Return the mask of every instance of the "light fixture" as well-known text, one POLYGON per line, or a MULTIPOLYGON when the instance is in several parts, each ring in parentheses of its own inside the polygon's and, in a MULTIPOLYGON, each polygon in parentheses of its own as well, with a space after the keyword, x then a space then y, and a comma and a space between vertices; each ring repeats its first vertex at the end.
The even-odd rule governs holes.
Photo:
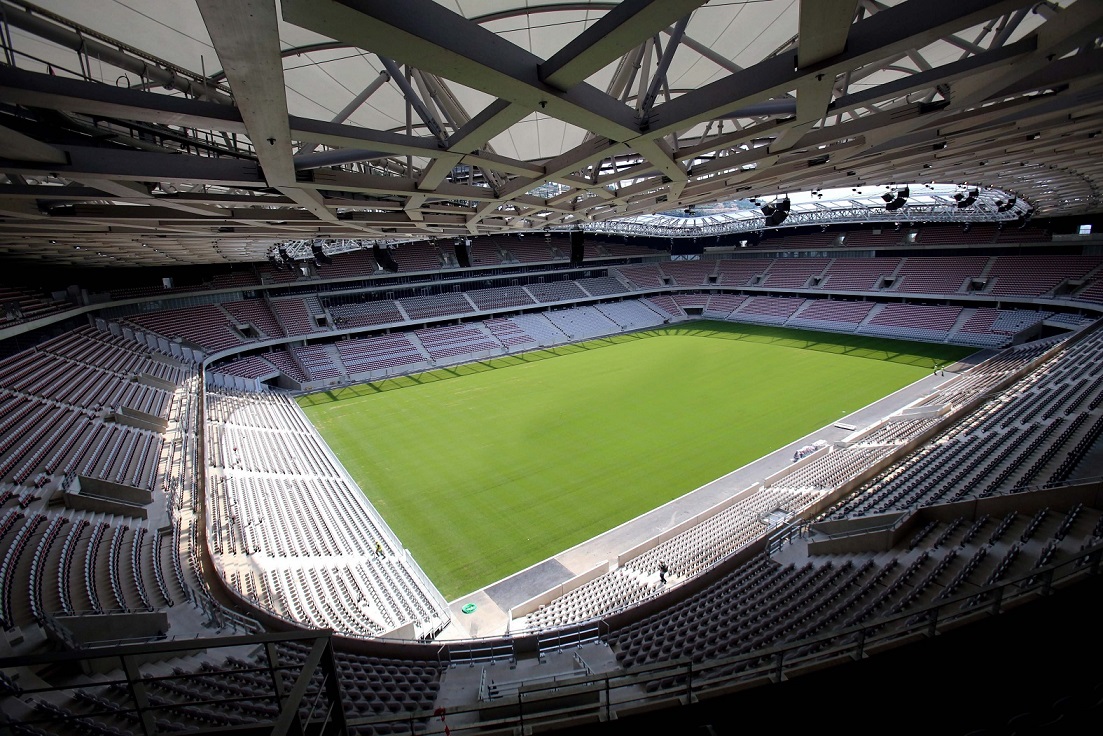
POLYGON ((905 187, 896 191, 895 196, 886 193, 882 198, 886 201, 885 209, 889 211, 894 211, 903 207, 910 195, 909 187, 905 187))
POLYGON ((979 195, 979 189, 974 188, 969 190, 966 195, 963 195, 959 192, 954 195, 954 199, 957 200, 957 208, 967 208, 975 204, 979 195))
POLYGON ((772 226, 776 226, 781 224, 787 217, 791 207, 790 199, 787 196, 779 202, 768 204, 762 207, 762 211, 768 222, 772 226))
POLYGON ((323 247, 320 243, 315 242, 311 244, 312 255, 316 266, 327 265, 332 263, 331 257, 324 252, 323 247))

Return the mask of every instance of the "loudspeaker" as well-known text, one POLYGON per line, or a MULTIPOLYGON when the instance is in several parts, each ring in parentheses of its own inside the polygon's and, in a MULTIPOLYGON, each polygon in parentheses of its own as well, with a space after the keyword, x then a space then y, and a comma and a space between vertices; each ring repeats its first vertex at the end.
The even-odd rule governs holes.
POLYGON ((392 273, 398 272, 399 268, 397 263, 388 249, 379 245, 377 242, 372 245, 373 256, 379 266, 385 271, 392 273))
POLYGON ((579 230, 573 230, 570 232, 571 254, 570 262, 571 266, 580 266, 584 258, 584 233, 579 230))
POLYGON ((471 266, 470 254, 468 248, 471 241, 457 238, 454 242, 454 251, 458 262, 461 267, 466 268, 471 266))

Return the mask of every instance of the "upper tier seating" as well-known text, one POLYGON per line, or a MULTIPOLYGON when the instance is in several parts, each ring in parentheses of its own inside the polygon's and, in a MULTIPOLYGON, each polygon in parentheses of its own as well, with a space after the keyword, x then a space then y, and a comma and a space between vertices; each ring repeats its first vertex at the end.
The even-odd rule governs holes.
POLYGON ((222 303, 223 307, 236 319, 241 323, 254 325, 262 334, 262 338, 274 338, 283 337, 285 334, 276 317, 264 299, 250 299, 250 300, 222 303))
POLYGON ((977 223, 972 223, 967 231, 961 225, 945 224, 929 224, 919 229, 915 242, 921 245, 941 245, 958 246, 966 244, 987 244, 995 242, 997 231, 996 226, 977 223))
POLYGON ((1015 243, 1026 242, 1037 243, 1048 242, 1052 240, 1050 233, 1045 229, 1033 224, 1025 224, 1014 227, 1004 225, 1004 227, 1000 228, 996 239, 998 243, 1015 243))
POLYGON ((502 256, 497 243, 493 239, 481 236, 470 239, 471 243, 469 251, 470 262, 472 267, 496 266, 503 263, 502 256))
POLYGON ((612 276, 578 279, 574 282, 589 295, 598 297, 603 296, 613 296, 623 294, 627 291, 622 283, 612 276))
POLYGON ((601 243, 600 247, 607 251, 610 256, 619 256, 634 257, 664 255, 669 251, 658 250, 644 246, 640 246, 616 243, 611 242, 601 243))
POLYGON ((316 267, 318 275, 322 279, 361 277, 365 277, 379 274, 381 270, 374 258, 371 251, 367 249, 353 251, 333 255, 329 264, 324 263, 316 267))
POLYGON ((672 261, 662 264, 661 269, 664 275, 670 278, 673 285, 680 286, 701 286, 709 284, 709 276, 715 276, 716 262, 712 261, 700 260, 702 261, 672 261))
POLYGON ((12 530, 0 536, 9 545, 0 577, 0 621, 6 629, 42 623, 46 614, 89 614, 107 611, 141 612, 184 602, 179 580, 169 580, 160 563, 160 535, 145 522, 131 518, 71 510, 53 510, 42 513, 21 513, 14 509, 5 513, 3 522, 12 530))
POLYGON ((277 266, 271 263, 261 263, 256 266, 262 284, 282 284, 305 280, 304 267, 300 264, 296 263, 290 268, 283 266, 277 266))
MULTIPOLYGON (((75 479, 96 479, 150 491, 171 488, 179 468, 180 432, 188 427, 187 418, 181 415, 185 393, 173 388, 194 381, 195 369, 179 360, 159 354, 128 338, 86 327, 62 334, 0 361, 0 481, 10 482, 19 492, 0 493, 3 502, 17 496, 23 509, 44 499, 62 499, 62 490, 70 488, 75 479), (157 431, 158 426, 167 426, 166 432, 157 431)), ((55 529, 57 517, 47 513, 47 530, 55 529)), ((38 603, 31 599, 32 617, 38 603)))
POLYGON ((885 228, 877 232, 872 229, 846 231, 843 243, 847 248, 870 248, 894 246, 902 243, 906 235, 905 231, 885 228))
POLYGON ((475 311, 470 301, 461 293, 445 293, 436 295, 402 298, 397 301, 411 320, 418 320, 469 313, 475 311))
POLYGON ((827 270, 825 278, 819 283, 819 288, 832 291, 875 291, 881 278, 893 274, 902 259, 896 258, 835 258, 827 270))
POLYGON ((271 299, 270 304, 273 311, 282 325, 287 335, 302 335, 326 331, 328 327, 318 324, 316 317, 324 314, 323 310, 315 297, 303 298, 291 297, 285 298, 271 299))
POLYGON ((215 352, 241 345, 245 341, 231 329, 229 316, 216 305, 203 305, 192 307, 133 315, 126 319, 142 328, 158 334, 171 340, 182 339, 210 351, 215 352))
POLYGON ((218 273, 213 276, 211 282, 211 288, 216 289, 225 289, 234 288, 251 287, 259 285, 260 281, 257 275, 250 265, 244 269, 235 270, 225 273, 218 273))
POLYGON ((995 281, 986 293, 992 296, 1014 295, 1019 296, 1044 296, 1068 279, 1079 279, 1103 265, 1103 257, 1058 256, 1050 258, 1039 258, 1031 256, 998 256, 987 274, 987 279, 995 281))
POLYGON ((818 231, 791 232, 779 237, 772 232, 770 232, 758 242, 759 247, 767 247, 773 249, 802 249, 836 247, 841 234, 830 232, 818 231))
POLYGON ((472 290, 466 293, 479 310, 493 310, 507 307, 531 305, 535 303, 533 298, 522 287, 516 286, 472 290))
POLYGON ((509 255, 512 260, 509 262, 528 263, 544 263, 569 259, 570 252, 568 246, 565 252, 555 248, 554 244, 543 238, 534 237, 524 238, 509 238, 498 236, 498 243, 509 255))
POLYGON ((337 328, 348 328, 400 323, 405 321, 395 302, 391 300, 382 300, 378 301, 347 303, 332 305, 328 308, 337 328))
POLYGON ((928 257, 907 257, 897 272, 897 279, 892 291, 911 293, 925 293, 952 294, 962 292, 967 279, 981 276, 989 260, 988 257, 968 256, 951 259, 928 257))
POLYGON ((632 266, 618 266, 615 270, 635 288, 639 289, 652 288, 659 288, 663 286, 662 273, 657 264, 644 264, 632 266))
POLYGON ((49 299, 29 289, 6 286, 0 286, 0 326, 16 324, 71 309, 73 305, 67 302, 49 299))
POLYGON ((399 272, 434 271, 442 267, 441 257, 435 246, 427 241, 402 243, 390 250, 391 255, 399 267, 399 272))
POLYGON ((767 271, 764 280, 758 285, 769 288, 789 288, 798 289, 807 287, 811 278, 815 276, 819 276, 833 260, 828 258, 780 258, 774 260, 767 271))
POLYGON ((749 285, 753 277, 764 273, 773 261, 766 259, 734 259, 732 260, 721 260, 717 263, 718 283, 727 286, 736 287, 749 285))
POLYGON ((581 299, 587 296, 574 281, 552 281, 544 283, 531 283, 523 287, 537 302, 546 303, 581 299))
POLYGON ((1088 302, 1103 303, 1103 280, 1097 273, 1097 277, 1091 281, 1083 288, 1074 294, 1075 299, 1088 302))

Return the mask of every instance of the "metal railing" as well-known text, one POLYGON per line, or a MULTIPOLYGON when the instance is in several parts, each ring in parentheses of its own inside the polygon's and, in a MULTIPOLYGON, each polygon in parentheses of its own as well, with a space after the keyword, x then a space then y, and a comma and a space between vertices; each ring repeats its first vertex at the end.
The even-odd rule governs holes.
POLYGON ((20 717, 20 725, 43 729, 84 729, 96 733, 96 718, 132 724, 134 733, 155 734, 179 731, 186 721, 200 721, 213 730, 245 724, 274 734, 338 734, 346 732, 342 695, 329 631, 179 640, 0 658, 5 697, 19 697, 32 711, 20 717), (24 669, 53 668, 63 671, 72 666, 107 675, 76 685, 22 687, 20 679, 6 674, 24 669), (165 676, 146 663, 202 653, 223 653, 234 665, 232 669, 202 668, 195 672, 176 671, 165 676), (218 695, 203 689, 200 683, 219 670, 246 680, 234 695, 225 687, 218 695), (241 647, 259 647, 263 653, 248 662, 231 658, 241 647), (68 695, 81 704, 77 711, 64 706, 68 695), (250 715, 244 720, 236 705, 244 705, 250 715), (94 693, 105 688, 109 696, 94 693), (299 648, 301 655, 292 654, 292 648, 299 648), (271 684, 262 689, 260 682, 271 684))
MULTIPOLYGON (((978 622, 1030 600, 1049 595, 1054 589, 1099 575, 1103 557, 1103 543, 1098 543, 1071 559, 1036 569, 1009 581, 911 609, 900 614, 747 654, 700 662, 683 659, 609 673, 544 682, 520 683, 505 709, 507 699, 499 698, 490 705, 448 709, 449 724, 452 734, 472 734, 493 728, 523 728, 539 721, 564 726, 600 719, 609 720, 638 708, 686 703, 754 684, 777 683, 801 670, 816 669, 859 659, 903 643, 916 636, 929 637, 959 625, 978 622)), ((389 720, 394 732, 414 732, 416 719, 413 714, 399 722, 389 720)))
MULTIPOLYGON (((447 715, 449 730, 457 735, 480 733, 490 729, 524 729, 536 723, 549 727, 616 718, 638 708, 664 707, 723 694, 736 689, 779 682, 803 670, 816 669, 854 660, 962 625, 978 622, 1023 603, 1051 594, 1054 589, 1098 577, 1103 561, 1103 543, 1097 543, 1070 559, 1041 567, 1006 582, 821 635, 741 655, 704 661, 681 659, 614 672, 520 679, 511 682, 508 694, 472 705, 346 720, 340 708, 343 700, 328 632, 225 637, 106 648, 90 652, 69 652, 0 658, 0 670, 8 671, 98 659, 114 659, 117 663, 108 678, 95 683, 113 688, 115 700, 100 702, 98 714, 142 723, 146 733, 154 734, 170 728, 173 709, 194 715, 196 706, 227 716, 239 711, 219 708, 241 702, 275 704, 280 717, 271 719, 272 733, 283 733, 302 712, 300 726, 315 728, 318 733, 341 733, 347 727, 385 724, 390 733, 424 733, 428 723, 447 715), (212 668, 163 676, 141 675, 139 663, 149 656, 261 645, 266 655, 248 664, 235 659, 227 672, 262 673, 272 684, 271 691, 169 703, 162 699, 151 705, 147 689, 168 688, 219 671, 212 668), (281 661, 277 644, 307 645, 303 660, 281 661), (321 674, 311 683, 301 675, 313 666, 321 674)), ((469 641, 440 649, 439 667, 471 665, 513 655, 509 643, 498 639, 498 643, 469 641)), ((30 703, 50 695, 76 691, 93 684, 20 688, 9 677, 4 683, 7 693, 30 703)), ((38 709, 29 723, 79 723, 80 715, 60 709, 38 709)), ((575 641, 562 643, 580 647, 595 640, 579 633, 575 641)), ((603 622, 597 623, 607 634, 610 628, 603 622)))

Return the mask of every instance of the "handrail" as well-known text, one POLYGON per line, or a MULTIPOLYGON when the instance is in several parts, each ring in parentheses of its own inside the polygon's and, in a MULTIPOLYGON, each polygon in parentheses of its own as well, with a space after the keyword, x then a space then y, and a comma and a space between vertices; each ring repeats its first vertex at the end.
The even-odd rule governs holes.
MULTIPOLYGON (((1036 594, 1048 595, 1054 587, 1081 575, 1098 576, 1103 566, 1103 543, 1098 543, 1075 557, 1043 567, 1005 582, 928 604, 903 613, 780 646, 702 663, 686 658, 613 673, 560 679, 552 683, 533 682, 528 686, 519 681, 515 701, 515 715, 483 717, 499 713, 510 701, 502 699, 471 707, 449 707, 450 731, 459 734, 475 733, 494 727, 512 727, 543 718, 563 725, 599 717, 609 720, 618 711, 657 701, 668 703, 720 693, 744 682, 750 687, 767 681, 777 683, 795 669, 848 661, 873 654, 869 650, 917 635, 931 636, 977 617, 997 614, 1036 594), (568 697, 581 691, 601 692, 600 701, 571 704, 568 697), (823 645, 818 651, 801 656, 796 651, 823 645), (963 610, 961 605, 973 599, 980 603, 963 610), (901 628, 883 634, 880 630, 900 624, 901 628), (452 725, 458 722, 474 725, 452 725)), ((349 725, 390 723, 394 728, 411 726, 427 714, 412 713, 399 720, 384 718, 350 719, 349 725)))
MULTIPOLYGON (((1046 596, 1056 587, 1099 575, 1103 566, 1103 542, 1098 542, 1070 559, 1037 568, 1008 581, 932 603, 899 614, 755 652, 700 663, 684 658, 611 673, 519 680, 513 698, 500 697, 489 702, 448 708, 450 731, 459 734, 476 733, 492 727, 512 727, 539 720, 568 726, 573 721, 615 717, 615 712, 654 703, 658 706, 721 693, 733 687, 780 682, 789 672, 806 667, 830 666, 832 662, 876 655, 870 650, 918 636, 929 637, 949 628, 999 613, 1037 595, 1046 596)), ((56 652, 0 658, 0 669, 150 654, 161 654, 247 645, 252 646, 329 638, 330 631, 275 633, 112 646, 90 652, 56 652)), ((389 724, 393 732, 415 732, 415 725, 440 716, 441 712, 418 711, 401 714, 349 719, 348 726, 389 724)), ((22 688, 23 696, 79 689, 80 685, 22 688)), ((258 663, 256 670, 299 668, 298 661, 279 665, 258 663)), ((159 682, 198 677, 206 672, 158 676, 159 682)), ((118 704, 121 709, 138 714, 142 710, 134 701, 118 704)), ((275 692, 251 696, 257 699, 282 697, 275 692)), ((228 698, 203 702, 213 706, 228 698)))

